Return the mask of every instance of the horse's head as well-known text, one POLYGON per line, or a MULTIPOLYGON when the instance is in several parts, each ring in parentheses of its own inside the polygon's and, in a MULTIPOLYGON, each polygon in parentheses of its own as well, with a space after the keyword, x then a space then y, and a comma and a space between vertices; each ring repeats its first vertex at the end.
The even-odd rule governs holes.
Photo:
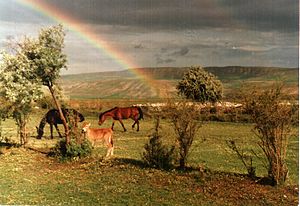
POLYGON ((78 111, 79 122, 83 122, 85 120, 84 116, 80 113, 78 111))
POLYGON ((99 115, 99 119, 98 124, 101 125, 102 125, 102 124, 105 120, 103 114, 104 113, 100 113, 99 115))
POLYGON ((38 139, 41 139, 43 135, 43 129, 41 129, 38 127, 36 127, 38 135, 37 136, 38 139))

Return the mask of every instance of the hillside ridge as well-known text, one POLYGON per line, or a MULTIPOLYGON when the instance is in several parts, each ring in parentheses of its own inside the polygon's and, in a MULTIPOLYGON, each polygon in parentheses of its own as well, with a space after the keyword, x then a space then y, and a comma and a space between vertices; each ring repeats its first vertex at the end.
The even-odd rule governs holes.
MULTIPOLYGON (((77 79, 76 77, 83 81, 97 80, 101 80, 103 78, 137 78, 136 73, 145 75, 155 79, 181 79, 184 73, 184 72, 188 71, 190 67, 146 67, 144 68, 137 68, 125 70, 117 71, 109 71, 89 73, 72 74, 66 75, 62 75, 62 78, 66 80, 71 79, 77 79)), ((243 78, 266 77, 270 78, 274 77, 275 78, 283 75, 291 77, 297 77, 298 79, 299 73, 298 74, 299 68, 292 68, 270 67, 257 67, 231 66, 226 66, 224 67, 202 67, 207 71, 212 73, 222 80, 222 79, 243 78)))
MULTIPOLYGON (((177 94, 176 86, 178 82, 183 76, 185 72, 189 70, 189 67, 160 67, 156 68, 139 68, 119 71, 105 72, 88 73, 68 75, 63 75, 61 79, 61 85, 64 91, 64 94, 71 98, 98 99, 143 99, 160 98, 167 95, 174 96, 177 94), (152 79, 151 85, 142 79, 141 76, 146 76, 152 79)), ((282 81, 288 84, 296 96, 298 92, 299 72, 298 68, 257 67, 228 66, 226 67, 205 67, 204 69, 214 74, 223 84, 225 96, 230 96, 245 82, 251 83, 257 85, 266 86, 271 84, 275 81, 282 81)))

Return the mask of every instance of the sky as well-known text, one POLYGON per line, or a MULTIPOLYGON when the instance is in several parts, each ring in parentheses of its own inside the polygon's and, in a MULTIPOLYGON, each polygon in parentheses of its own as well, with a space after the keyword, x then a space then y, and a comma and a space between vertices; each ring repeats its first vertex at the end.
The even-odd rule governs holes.
POLYGON ((227 66, 257 66, 280 67, 299 67, 299 0, 253 0, 249 1, 241 0, 0 0, 0 50, 7 49, 8 42, 21 40, 25 35, 36 37, 40 29, 55 25, 59 23, 63 24, 66 32, 65 43, 65 52, 68 57, 68 70, 62 73, 67 74, 107 71, 116 71, 138 67, 227 66), (37 6, 41 3, 63 14, 62 18, 53 12, 42 10, 37 6), (38 7, 28 6, 30 2, 38 7))

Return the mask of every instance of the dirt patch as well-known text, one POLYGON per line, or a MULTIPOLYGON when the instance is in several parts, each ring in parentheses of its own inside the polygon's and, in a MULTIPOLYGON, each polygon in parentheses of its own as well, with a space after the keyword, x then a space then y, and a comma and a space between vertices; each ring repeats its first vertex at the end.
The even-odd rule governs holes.
POLYGON ((219 174, 211 174, 204 178, 203 185, 198 191, 204 193, 206 197, 221 205, 287 205, 298 205, 298 185, 278 186, 276 187, 267 185, 263 185, 256 181, 249 178, 243 175, 233 174, 229 174, 223 173, 219 174))

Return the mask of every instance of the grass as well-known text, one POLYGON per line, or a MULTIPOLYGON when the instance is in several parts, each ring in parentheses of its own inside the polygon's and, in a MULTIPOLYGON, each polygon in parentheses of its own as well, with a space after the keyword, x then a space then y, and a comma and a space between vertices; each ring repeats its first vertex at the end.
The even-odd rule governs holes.
MULTIPOLYGON (((132 120, 124 120, 128 132, 124 132, 118 121, 115 125, 115 156, 110 159, 102 159, 106 152, 104 147, 100 146, 95 149, 92 156, 75 162, 62 163, 43 154, 29 149, 0 147, 2 154, 0 158, 0 204, 77 205, 218 205, 268 205, 289 205, 297 202, 298 195, 291 192, 296 189, 285 189, 268 187, 257 185, 253 186, 253 182, 248 182, 242 177, 235 177, 226 181, 234 181, 225 185, 219 186, 224 182, 223 177, 208 174, 204 179, 198 169, 202 167, 218 173, 231 173, 246 174, 246 170, 233 152, 229 150, 226 144, 226 140, 233 139, 246 151, 257 148, 256 144, 257 138, 252 134, 252 124, 209 122, 202 125, 194 142, 187 164, 195 170, 184 172, 175 170, 167 171, 145 168, 141 160, 141 155, 144 145, 153 131, 154 121, 147 118, 141 121, 140 132, 131 131, 132 120), (243 202, 239 202, 237 197, 231 197, 237 192, 230 192, 233 188, 242 191, 245 183, 245 191, 239 194, 243 202), (276 193, 280 194, 280 199, 273 200, 276 193), (253 188, 254 195, 250 199, 251 192, 249 188, 253 188), (288 199, 282 199, 282 194, 286 195, 288 199), (235 186, 236 181, 244 183, 235 186)), ((299 150, 298 145, 298 128, 294 128, 294 134, 290 139, 288 158, 289 173, 288 188, 298 187, 299 150)), ((33 116, 28 125, 28 129, 31 135, 28 146, 38 151, 42 151, 55 145, 58 139, 53 140, 46 138, 38 140, 33 137, 36 133, 35 128, 38 124, 43 112, 33 116)), ((175 135, 168 121, 162 120, 160 134, 164 139, 164 143, 173 144, 175 135)), ((17 142, 14 122, 9 120, 2 123, 2 136, 6 136, 12 140, 17 142)), ((267 175, 260 161, 256 158, 254 163, 257 168, 257 175, 262 176, 267 175)), ((87 116, 85 120, 91 122, 93 127, 97 127, 97 116, 87 116)), ((109 127, 112 121, 108 120, 102 127, 109 127)), ((48 125, 45 131, 45 136, 50 137, 48 125)))

